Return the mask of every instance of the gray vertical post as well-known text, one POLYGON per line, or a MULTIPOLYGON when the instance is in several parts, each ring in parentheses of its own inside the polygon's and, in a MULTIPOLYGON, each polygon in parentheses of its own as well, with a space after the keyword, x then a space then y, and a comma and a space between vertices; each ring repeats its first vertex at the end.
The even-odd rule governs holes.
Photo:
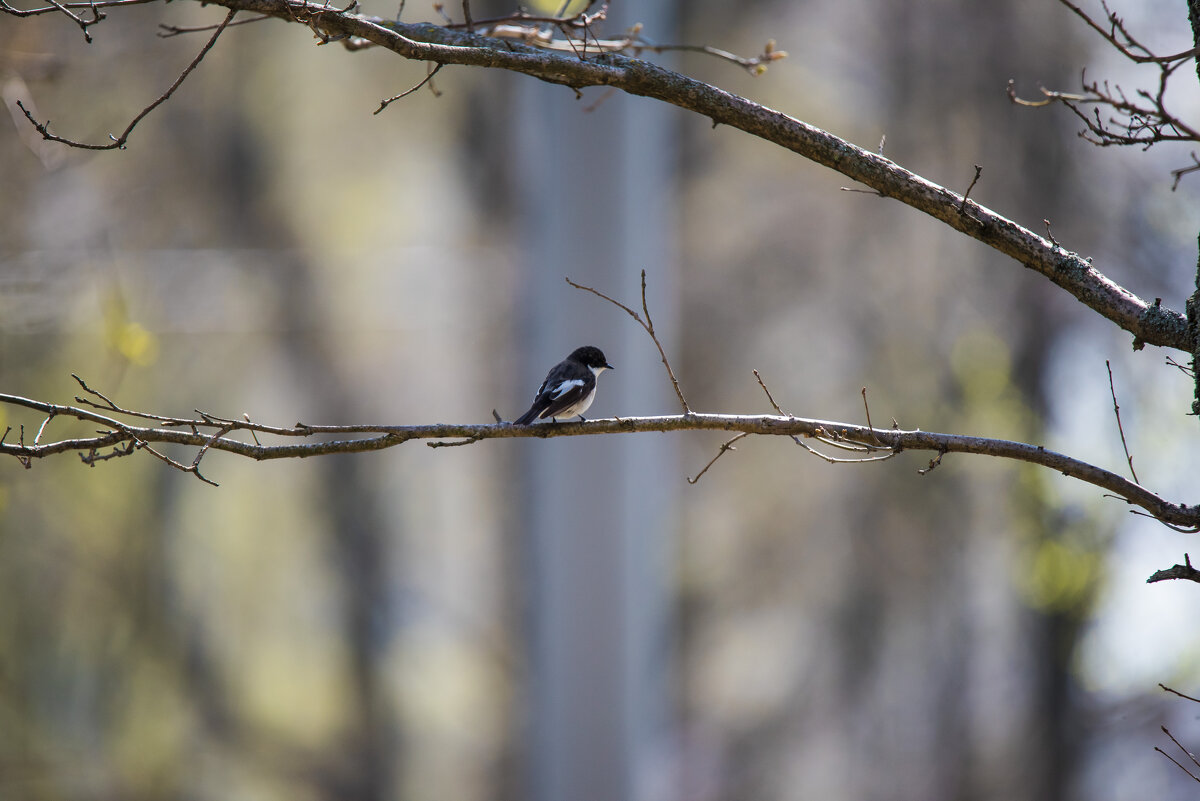
MULTIPOLYGON (((530 440, 525 445, 530 646, 530 784, 534 801, 652 801, 667 797, 668 655, 669 544, 674 530, 673 502, 682 479, 669 435, 530 440)), ((517 88, 515 124, 525 270, 523 287, 530 315, 525 328, 526 383, 535 388, 547 368, 580 344, 600 346, 617 369, 600 377, 599 395, 589 417, 665 413, 677 408, 656 351, 645 333, 618 308, 566 286, 564 275, 638 305, 640 270, 647 269, 656 328, 670 348, 676 315, 671 112, 660 104, 618 95, 605 98, 593 112, 584 110, 599 94, 577 101, 569 89, 522 79, 517 88)), ((641 20, 658 38, 669 39, 667 4, 647 0, 622 4, 623 26, 641 20)))

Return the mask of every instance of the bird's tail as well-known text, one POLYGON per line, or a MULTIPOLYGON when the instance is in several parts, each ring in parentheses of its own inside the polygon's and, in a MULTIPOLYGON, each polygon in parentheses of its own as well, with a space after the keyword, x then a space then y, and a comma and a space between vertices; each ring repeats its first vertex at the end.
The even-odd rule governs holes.
POLYGON ((524 414, 513 422, 514 425, 528 425, 534 422, 538 416, 539 408, 537 404, 535 404, 524 414))

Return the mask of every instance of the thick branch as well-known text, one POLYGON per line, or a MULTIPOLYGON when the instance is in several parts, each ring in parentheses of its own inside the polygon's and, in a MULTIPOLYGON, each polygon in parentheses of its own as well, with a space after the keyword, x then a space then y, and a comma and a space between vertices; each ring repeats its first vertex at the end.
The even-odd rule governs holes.
POLYGON ((410 59, 513 71, 577 89, 589 86, 609 86, 679 106, 783 147, 925 213, 1007 255, 1067 290, 1082 302, 1135 336, 1135 344, 1161 345, 1192 353, 1183 314, 1145 301, 1099 273, 1086 259, 1049 241, 997 213, 910 172, 882 156, 856 146, 818 128, 728 92, 645 61, 607 52, 580 58, 428 24, 409 24, 359 16, 296 0, 215 0, 217 5, 309 24, 326 42, 343 36, 367 41, 410 59))
MULTIPOLYGON (((328 5, 296 0, 212 0, 217 5, 300 23, 311 29, 322 44, 338 40, 355 50, 368 43, 390 50, 405 58, 429 62, 509 70, 570 87, 608 86, 675 105, 776 144, 872 188, 882 196, 897 199, 998 250, 1044 276, 1135 337, 1135 348, 1149 343, 1193 353, 1184 314, 1141 299, 1094 269, 1089 261, 978 204, 910 172, 881 155, 862 149, 818 128, 725 91, 642 60, 608 52, 557 53, 511 40, 503 40, 429 24, 411 24, 357 15, 328 5)), ((17 12, 4 0, 0 0, 0 12, 17 12)))
MULTIPOLYGON (((30 409, 54 417, 71 417, 104 425, 107 429, 92 437, 74 438, 41 444, 7 443, 0 439, 0 452, 27 461, 67 452, 77 452, 89 463, 96 461, 99 449, 132 444, 130 448, 144 448, 161 443, 223 451, 259 460, 308 457, 336 453, 354 453, 379 450, 413 440, 428 440, 431 446, 442 446, 446 439, 474 441, 523 437, 550 437, 695 430, 717 430, 771 436, 818 438, 827 442, 867 443, 899 453, 906 450, 977 454, 1037 464, 1105 489, 1171 526, 1200 530, 1200 507, 1172 503, 1117 474, 1039 446, 1004 440, 912 430, 888 429, 780 415, 737 415, 692 413, 684 415, 602 419, 584 422, 515 426, 508 423, 468 424, 316 426, 299 423, 292 427, 279 427, 203 414, 197 419, 161 418, 161 426, 132 426, 87 408, 58 405, 0 393, 0 403, 30 409), (229 435, 239 430, 291 438, 309 438, 320 434, 353 437, 301 443, 267 445, 235 439, 229 435)), ((119 410, 112 414, 150 415, 119 410)), ((194 473, 199 457, 190 468, 180 468, 194 473)))

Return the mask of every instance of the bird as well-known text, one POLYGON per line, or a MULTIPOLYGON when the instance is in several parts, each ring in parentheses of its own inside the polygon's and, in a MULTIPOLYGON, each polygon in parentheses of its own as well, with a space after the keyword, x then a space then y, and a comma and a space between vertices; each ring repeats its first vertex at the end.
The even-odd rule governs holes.
POLYGON ((528 425, 539 419, 570 418, 577 415, 584 421, 583 414, 593 402, 597 385, 597 376, 606 369, 614 369, 600 349, 593 346, 584 346, 578 348, 549 371, 527 412, 514 421, 514 425, 528 425))

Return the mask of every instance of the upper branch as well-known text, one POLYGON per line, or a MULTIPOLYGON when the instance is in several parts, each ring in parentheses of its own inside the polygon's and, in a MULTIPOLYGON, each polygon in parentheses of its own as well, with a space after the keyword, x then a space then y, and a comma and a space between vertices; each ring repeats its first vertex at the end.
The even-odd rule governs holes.
MULTIPOLYGON (((604 85, 678 106, 773 143, 838 172, 884 196, 894 198, 999 251, 1051 280, 1107 319, 1133 334, 1135 347, 1152 344, 1193 352, 1184 314, 1143 300, 1097 271, 1088 260, 953 191, 922 178, 886 158, 783 113, 648 62, 594 47, 578 48, 569 54, 426 23, 408 23, 352 14, 353 2, 346 10, 303 0, 210 0, 231 11, 246 11, 308 26, 322 44, 340 40, 351 50, 374 44, 408 59, 512 71, 576 89, 604 85)), ((82 7, 80 2, 53 5, 37 11, 82 7)), ((20 13, 4 0, 0 0, 0 12, 11 13, 20 13)), ((770 45, 765 56, 779 57, 770 45)))
POLYGON ((713 86, 639 59, 608 52, 567 55, 425 23, 411 24, 361 16, 301 0, 213 0, 218 5, 307 24, 324 40, 367 41, 410 59, 513 71, 576 89, 591 86, 608 86, 684 108, 785 148, 923 212, 1013 258, 1027 268, 1035 270, 1135 337, 1135 346, 1153 344, 1191 352, 1184 314, 1143 300, 1106 277, 1083 258, 984 207, 903 168, 888 159, 799 120, 713 86))

